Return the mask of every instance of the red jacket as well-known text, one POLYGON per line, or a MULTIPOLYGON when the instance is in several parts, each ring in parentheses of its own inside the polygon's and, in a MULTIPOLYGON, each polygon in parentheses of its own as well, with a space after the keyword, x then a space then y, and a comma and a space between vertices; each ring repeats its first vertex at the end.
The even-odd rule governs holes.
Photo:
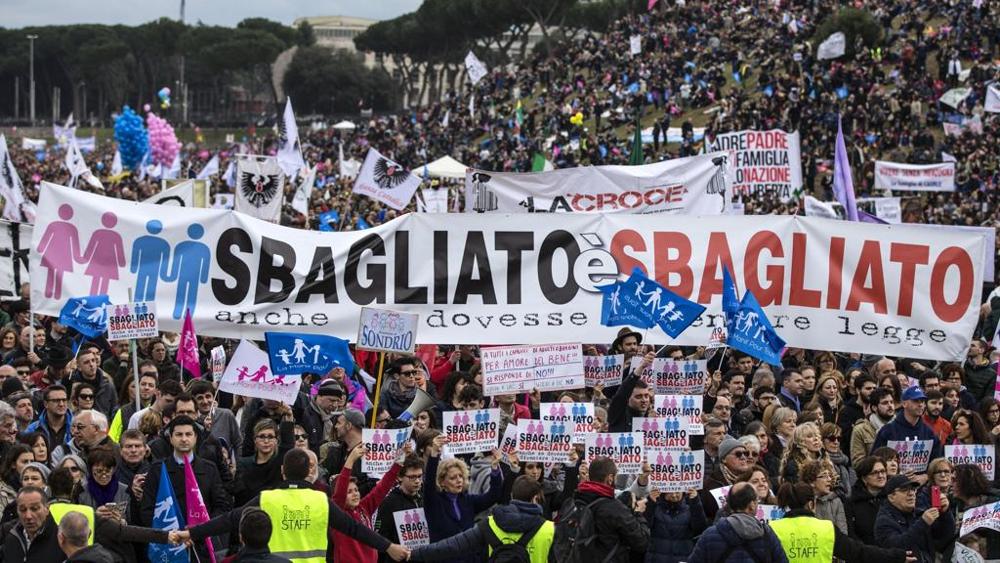
POLYGON ((952 432, 952 427, 949 421, 942 416, 937 417, 935 421, 931 421, 929 416, 925 414, 923 418, 924 423, 931 428, 941 444, 945 444, 948 437, 952 432))
MULTIPOLYGON (((362 498, 358 506, 353 509, 346 508, 346 496, 351 477, 352 467, 346 465, 337 478, 332 498, 334 503, 357 521, 368 528, 373 529, 372 516, 396 483, 396 478, 400 468, 400 464, 394 463, 370 493, 362 498)), ((339 563, 377 563, 378 557, 376 550, 339 531, 330 529, 330 540, 333 544, 334 562, 339 563)))

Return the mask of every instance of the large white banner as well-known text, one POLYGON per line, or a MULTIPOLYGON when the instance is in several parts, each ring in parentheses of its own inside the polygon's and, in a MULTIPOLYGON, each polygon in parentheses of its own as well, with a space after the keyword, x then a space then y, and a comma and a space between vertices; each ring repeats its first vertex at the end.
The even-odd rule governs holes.
MULTIPOLYGON (((619 328, 601 326, 602 293, 597 289, 640 267, 669 289, 708 308, 673 344, 705 345, 716 327, 724 326, 721 310, 722 266, 729 267, 740 290, 752 290, 778 333, 793 347, 944 360, 963 358, 977 320, 982 282, 983 235, 960 230, 938 229, 929 237, 927 227, 904 225, 885 226, 791 216, 700 217, 609 214, 555 214, 542 221, 531 215, 410 214, 363 231, 333 233, 285 228, 233 212, 194 208, 168 215, 156 207, 43 184, 30 261, 32 300, 36 312, 57 316, 68 298, 89 295, 106 281, 111 302, 125 302, 132 287, 137 301, 156 301, 163 330, 180 331, 184 309, 191 309, 200 335, 262 339, 264 331, 287 330, 356 338, 361 307, 372 306, 420 314, 418 335, 423 342, 514 344, 519 343, 612 342, 619 328)), ((669 337, 658 329, 649 330, 643 342, 665 344, 669 337)))
MULTIPOLYGON (((879 198, 858 198, 856 201, 858 210, 864 211, 890 224, 898 224, 902 222, 901 197, 881 197, 879 198)), ((836 219, 846 219, 846 214, 840 203, 835 201, 829 202, 824 202, 808 195, 804 197, 805 205, 805 212, 807 216, 820 217, 836 219)))
POLYGON ((20 286, 29 281, 29 251, 31 247, 32 231, 32 225, 25 223, 17 223, 0 220, 0 301, 20 299, 20 286))
POLYGON ((731 182, 726 165, 727 155, 719 153, 675 159, 641 166, 606 166, 567 168, 543 172, 521 173, 496 172, 470 169, 466 174, 465 193, 465 212, 492 213, 528 213, 537 212, 556 213, 577 212, 630 213, 674 213, 692 215, 721 215, 728 209, 731 182))
POLYGON ((955 162, 950 162, 922 165, 876 161, 875 166, 875 189, 914 191, 955 191, 955 162))
POLYGON ((800 140, 798 131, 790 133, 778 129, 765 131, 746 130, 718 135, 708 144, 710 151, 728 151, 730 155, 729 164, 733 177, 733 190, 736 194, 778 198, 782 203, 792 200, 802 185, 800 140))

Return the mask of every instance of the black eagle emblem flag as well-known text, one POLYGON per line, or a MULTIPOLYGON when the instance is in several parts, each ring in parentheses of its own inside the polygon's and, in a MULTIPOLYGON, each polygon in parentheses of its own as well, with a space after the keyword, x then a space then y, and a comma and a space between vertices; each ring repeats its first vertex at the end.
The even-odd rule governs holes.
POLYGON ((373 177, 375 181, 382 190, 390 190, 405 182, 409 178, 409 173, 398 164, 384 157, 379 157, 374 163, 373 177))
POLYGON ((240 180, 240 189, 245 199, 255 207, 259 208, 267 206, 272 200, 278 192, 278 174, 269 175, 250 172, 242 172, 240 180))

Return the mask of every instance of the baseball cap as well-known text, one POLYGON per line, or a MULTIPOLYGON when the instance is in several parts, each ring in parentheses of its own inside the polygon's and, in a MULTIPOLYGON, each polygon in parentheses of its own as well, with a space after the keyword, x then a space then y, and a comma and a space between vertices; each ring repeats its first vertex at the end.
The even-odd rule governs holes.
POLYGON ((365 428, 365 421, 364 414, 359 410, 351 408, 348 408, 343 411, 342 415, 347 422, 358 428, 365 428))
POLYGON ((911 386, 905 390, 902 394, 902 400, 926 400, 927 398, 922 389, 918 386, 911 386))
POLYGON ((888 480, 883 490, 884 494, 888 495, 900 489, 916 488, 920 485, 916 482, 910 480, 910 478, 904 475, 895 475, 888 480))

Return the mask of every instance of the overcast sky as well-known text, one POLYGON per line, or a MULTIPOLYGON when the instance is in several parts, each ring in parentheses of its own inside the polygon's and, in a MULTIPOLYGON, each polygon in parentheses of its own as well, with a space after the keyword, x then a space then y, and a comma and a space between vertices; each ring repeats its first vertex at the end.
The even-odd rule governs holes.
MULTIPOLYGON (((328 15, 344 15, 376 19, 389 19, 417 8, 422 0, 186 0, 185 18, 188 23, 202 22, 206 24, 231 26, 248 17, 263 17, 289 24, 298 17, 328 15)), ((162 17, 179 18, 180 0, 0 0, 0 7, 4 15, 0 24, 6 28, 17 28, 36 25, 57 25, 87 23, 120 24, 135 25, 162 17)))

